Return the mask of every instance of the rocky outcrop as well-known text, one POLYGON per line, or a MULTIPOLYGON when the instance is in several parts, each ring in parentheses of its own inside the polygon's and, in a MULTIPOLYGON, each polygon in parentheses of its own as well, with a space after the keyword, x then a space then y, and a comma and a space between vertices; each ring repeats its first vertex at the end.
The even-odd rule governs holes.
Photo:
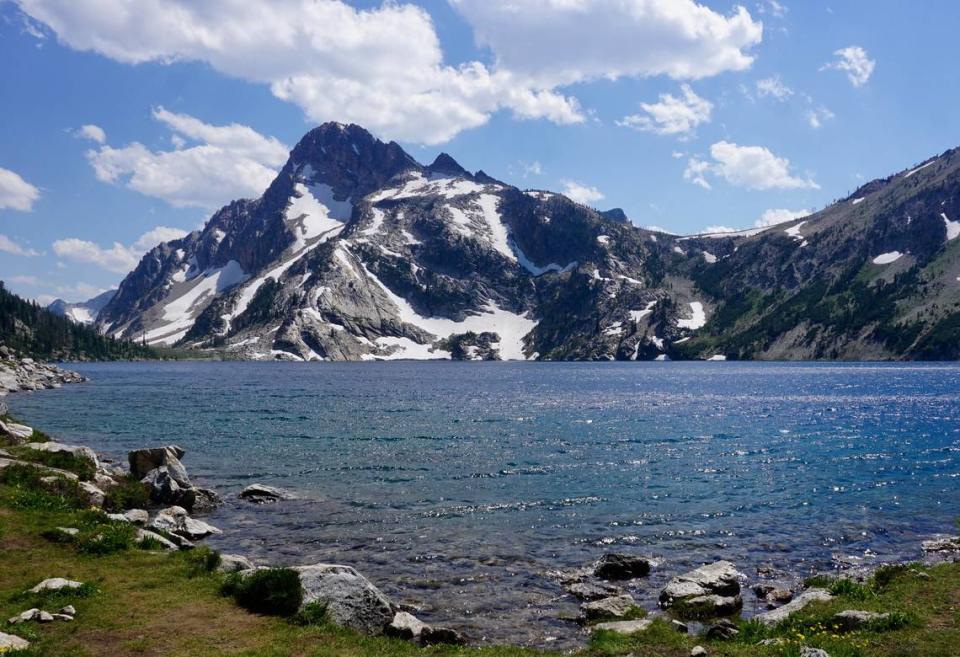
POLYGON ((88 447, 64 444, 54 441, 48 441, 46 442, 33 442, 25 443, 23 446, 32 450, 50 453, 67 454, 76 458, 85 459, 91 462, 95 467, 99 467, 99 461, 95 451, 88 447))
POLYGON ((922 548, 924 552, 931 553, 945 553, 960 552, 960 536, 950 536, 924 541, 922 543, 922 548))
POLYGON ((84 586, 82 582, 67 579, 59 577, 45 579, 29 590, 29 593, 39 593, 49 591, 59 591, 65 589, 78 589, 84 586))
POLYGON ((303 604, 321 603, 326 610, 326 617, 335 624, 369 635, 382 635, 396 616, 394 607, 387 597, 368 580, 351 567, 331 564, 316 564, 294 568, 299 575, 303 593, 303 604))
POLYGON ((31 358, 18 355, 15 351, 4 345, 0 345, 0 396, 10 393, 16 392, 58 388, 65 384, 84 382, 86 378, 75 372, 62 369, 54 365, 40 363, 31 358))
POLYGON ((197 487, 193 485, 181 460, 186 453, 184 449, 175 445, 134 450, 128 453, 128 460, 131 474, 147 485, 151 500, 159 504, 168 504, 182 507, 190 511, 205 511, 210 510, 222 504, 222 499, 214 491, 197 487))

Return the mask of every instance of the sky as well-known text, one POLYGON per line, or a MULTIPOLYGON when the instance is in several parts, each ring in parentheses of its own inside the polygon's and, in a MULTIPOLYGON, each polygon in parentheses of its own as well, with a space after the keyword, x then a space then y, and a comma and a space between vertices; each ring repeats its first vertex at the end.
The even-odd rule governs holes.
POLYGON ((0 0, 0 278, 12 290, 45 304, 57 297, 78 302, 116 285, 150 247, 199 228, 216 209, 235 198, 260 196, 303 133, 326 120, 357 123, 384 140, 396 140, 423 163, 446 151, 469 170, 480 170, 519 187, 559 191, 598 209, 623 208, 634 223, 680 234, 753 227, 799 217, 844 197, 864 182, 899 171, 960 144, 960 69, 956 68, 955 26, 960 24, 960 3, 944 0, 909 3, 898 0, 762 0, 743 3, 699 0, 209 0, 0 0))

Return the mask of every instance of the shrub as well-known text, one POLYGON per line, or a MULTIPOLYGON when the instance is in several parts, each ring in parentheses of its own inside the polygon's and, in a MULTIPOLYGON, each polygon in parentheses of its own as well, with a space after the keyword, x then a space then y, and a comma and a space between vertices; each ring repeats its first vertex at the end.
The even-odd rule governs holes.
POLYGON ((125 523, 111 523, 96 527, 89 532, 84 534, 77 542, 77 548, 80 553, 100 556, 112 554, 128 550, 133 547, 137 532, 133 526, 125 523))
POLYGON ((842 578, 834 581, 829 585, 828 589, 831 595, 847 598, 853 600, 862 601, 868 599, 873 594, 869 587, 846 578, 842 578))
POLYGON ((221 590, 223 594, 233 597, 237 604, 253 612, 271 615, 290 616, 296 614, 302 604, 303 594, 298 573, 288 568, 268 568, 246 575, 238 573, 231 574, 225 579, 221 590))
POLYGON ((221 563, 221 558, 220 553, 206 546, 198 546, 185 555, 188 566, 188 575, 193 576, 214 572, 221 563))
POLYGON ((884 565, 879 567, 874 574, 873 581, 874 588, 878 590, 883 590, 889 586, 895 579, 907 571, 908 567, 904 564, 894 564, 892 565, 884 565))
POLYGON ((48 483, 41 480, 43 473, 36 467, 20 464, 12 464, 0 471, 0 483, 8 485, 10 489, 4 496, 6 503, 13 508, 48 511, 66 511, 82 508, 83 504, 77 482, 59 477, 48 483))
POLYGON ((144 508, 149 504, 149 491, 146 485, 132 477, 126 477, 117 480, 117 486, 111 488, 106 491, 103 507, 106 511, 117 513, 131 509, 144 508))
POLYGON ((305 605, 290 621, 298 625, 306 626, 323 625, 326 621, 326 604, 319 602, 315 602, 305 605))

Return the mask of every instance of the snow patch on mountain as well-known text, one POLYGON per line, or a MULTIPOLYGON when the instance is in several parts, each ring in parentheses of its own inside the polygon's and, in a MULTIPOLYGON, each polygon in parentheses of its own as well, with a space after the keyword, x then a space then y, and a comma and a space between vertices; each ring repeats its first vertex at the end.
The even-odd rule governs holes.
POLYGON ((945 223, 947 237, 946 238, 948 242, 960 236, 960 221, 951 221, 945 213, 941 213, 941 216, 945 223))
POLYGON ((698 329, 706 324, 706 316, 703 304, 697 301, 689 303, 692 313, 692 317, 684 319, 679 319, 677 323, 678 327, 694 330, 698 329))
POLYGON ((890 252, 884 253, 873 258, 872 263, 879 265, 891 264, 901 258, 904 254, 898 251, 894 251, 890 252))

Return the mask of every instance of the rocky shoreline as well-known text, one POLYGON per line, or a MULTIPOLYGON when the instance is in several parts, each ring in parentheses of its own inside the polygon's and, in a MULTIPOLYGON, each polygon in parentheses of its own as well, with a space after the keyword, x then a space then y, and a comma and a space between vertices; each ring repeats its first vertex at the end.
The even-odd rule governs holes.
MULTIPOLYGON (((629 636, 648 630, 656 618, 665 620, 678 632, 718 639, 733 639, 741 631, 730 619, 741 615, 744 594, 755 596, 768 609, 752 617, 755 622, 772 628, 811 604, 835 599, 822 577, 801 580, 786 573, 769 573, 753 582, 730 561, 717 561, 674 576, 659 592, 657 609, 642 609, 622 585, 643 580, 664 565, 640 555, 609 553, 581 569, 557 574, 563 590, 581 603, 575 633, 608 632, 629 636)), ((175 551, 195 549, 197 542, 222 531, 195 516, 224 504, 220 494, 193 484, 182 461, 187 452, 174 444, 129 451, 127 468, 101 458, 90 447, 53 442, 26 425, 0 421, 0 434, 8 445, 49 454, 60 454, 89 461, 94 466, 90 476, 80 478, 73 472, 26 460, 0 448, 0 470, 14 464, 40 468, 49 482, 64 478, 76 481, 87 505, 98 508, 113 522, 136 526, 136 541, 152 549, 175 551), (150 504, 111 513, 102 509, 110 492, 132 481, 144 487, 150 504)), ((221 554, 216 569, 241 581, 258 579, 261 574, 281 570, 294 572, 300 589, 300 613, 315 606, 322 608, 328 621, 364 634, 392 636, 424 644, 468 644, 469 639, 453 627, 433 627, 414 616, 413 610, 391 600, 374 584, 351 566, 324 563, 278 568, 256 563, 242 554, 221 554)), ((14 375, 0 381, 16 381, 16 388, 4 382, 0 395, 8 391, 37 390, 85 380, 79 375, 8 354, 3 366, 14 375)), ((960 560, 960 536, 945 536, 922 542, 922 552, 931 560, 960 560)), ((282 503, 293 495, 269 486, 253 483, 238 496, 250 504, 282 503)), ((850 630, 884 620, 883 613, 847 608, 834 616, 836 626, 850 630)), ((12 624, 74 620, 67 610, 28 609, 8 621, 12 624)), ((881 564, 831 573, 829 577, 865 582, 878 568, 908 567, 902 564, 881 564)), ((53 576, 41 584, 72 586, 83 584, 53 576)), ((66 536, 77 532, 76 527, 59 528, 66 536)), ((0 649, 5 635, 17 647, 16 636, 0 634, 0 649)), ((706 655, 705 649, 698 645, 690 655, 706 655)), ((811 648, 810 657, 826 655, 811 648)))

